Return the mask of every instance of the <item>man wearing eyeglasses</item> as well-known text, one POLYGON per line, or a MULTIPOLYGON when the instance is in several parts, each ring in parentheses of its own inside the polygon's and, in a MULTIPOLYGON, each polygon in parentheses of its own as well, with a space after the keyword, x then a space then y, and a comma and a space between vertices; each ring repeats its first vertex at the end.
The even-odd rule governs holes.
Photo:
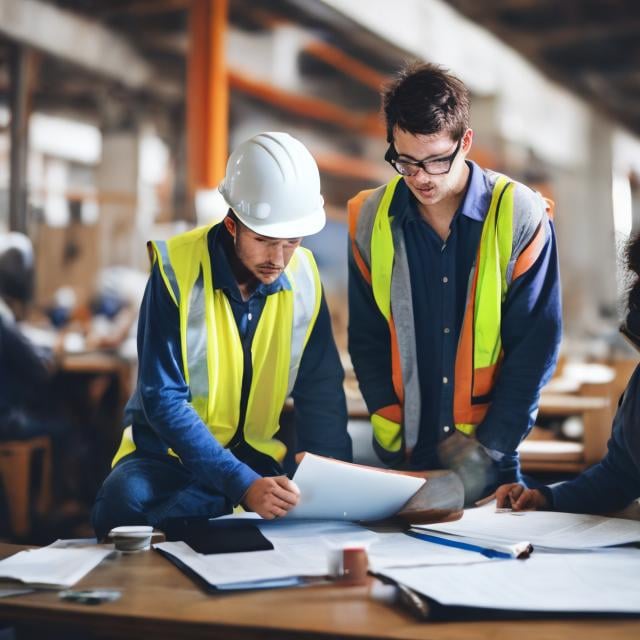
POLYGON ((467 160, 474 134, 469 127, 469 94, 463 82, 433 64, 419 64, 406 67, 384 91, 383 100, 389 146, 385 158, 399 175, 386 185, 357 194, 349 203, 350 246, 349 251, 349 352, 371 417, 374 448, 384 463, 395 468, 426 469, 449 468, 456 470, 464 483, 467 505, 492 492, 500 483, 522 481, 516 448, 535 422, 540 389, 554 371, 561 334, 560 286, 554 232, 544 199, 524 185, 467 160))

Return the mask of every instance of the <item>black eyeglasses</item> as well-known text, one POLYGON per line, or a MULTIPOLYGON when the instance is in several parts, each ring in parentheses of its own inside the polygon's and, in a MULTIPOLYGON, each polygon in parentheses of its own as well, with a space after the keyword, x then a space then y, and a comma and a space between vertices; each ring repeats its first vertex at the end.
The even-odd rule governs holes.
POLYGON ((410 177, 416 175, 420 168, 430 175, 440 175, 448 173, 451 169, 453 163, 460 149, 462 138, 460 138, 453 153, 448 156, 429 161, 425 160, 418 161, 400 160, 399 156, 392 143, 390 145, 385 155, 384 159, 401 175, 410 177))

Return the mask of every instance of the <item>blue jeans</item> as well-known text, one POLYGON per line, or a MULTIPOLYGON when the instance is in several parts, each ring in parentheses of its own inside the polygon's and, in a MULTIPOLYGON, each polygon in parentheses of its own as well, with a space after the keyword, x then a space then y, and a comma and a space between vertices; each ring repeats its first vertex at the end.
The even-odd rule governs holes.
POLYGON ((104 482, 97 496, 92 513, 92 523, 98 540, 104 538, 113 527, 125 525, 148 525, 161 528, 163 523, 169 518, 200 516, 214 517, 230 513, 233 508, 230 500, 223 495, 198 484, 192 475, 179 461, 168 456, 149 457, 135 451, 118 462, 104 482))

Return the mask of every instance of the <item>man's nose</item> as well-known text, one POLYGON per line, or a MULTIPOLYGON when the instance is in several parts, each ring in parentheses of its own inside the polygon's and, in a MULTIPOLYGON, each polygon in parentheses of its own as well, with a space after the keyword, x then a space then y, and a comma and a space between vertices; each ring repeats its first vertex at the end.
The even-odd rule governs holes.
POLYGON ((271 247, 269 253, 269 261, 273 264, 280 267, 284 265, 284 249, 282 245, 278 244, 271 247))

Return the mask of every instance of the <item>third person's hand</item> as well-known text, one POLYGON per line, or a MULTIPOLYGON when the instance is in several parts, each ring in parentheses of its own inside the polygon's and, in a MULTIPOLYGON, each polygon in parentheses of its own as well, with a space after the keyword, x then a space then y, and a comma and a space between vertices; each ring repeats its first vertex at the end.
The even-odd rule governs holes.
POLYGON ((547 501, 544 495, 537 489, 528 489, 523 485, 518 483, 502 484, 496 491, 496 508, 510 508, 515 511, 532 510, 544 509, 548 507, 547 501))

